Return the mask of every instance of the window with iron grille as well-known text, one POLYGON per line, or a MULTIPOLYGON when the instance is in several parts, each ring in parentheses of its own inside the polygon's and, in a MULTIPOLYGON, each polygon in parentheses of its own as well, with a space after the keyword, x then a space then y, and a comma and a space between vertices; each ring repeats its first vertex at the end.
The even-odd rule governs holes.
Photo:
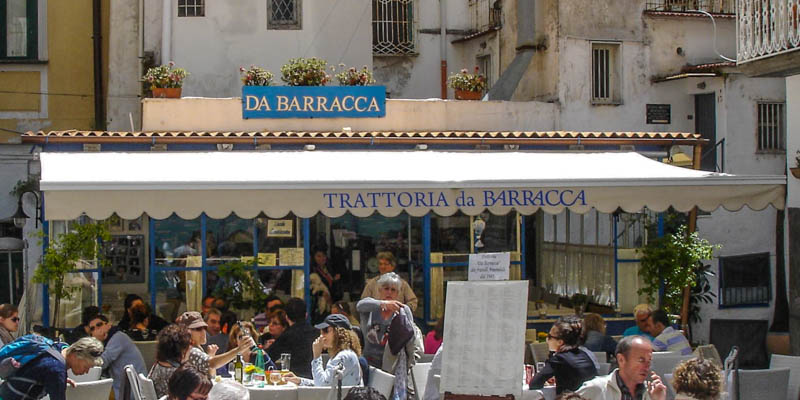
POLYGON ((705 11, 714 14, 735 14, 735 0, 647 0, 645 7, 646 11, 684 12, 696 10, 705 11))
POLYGON ((767 152, 776 151, 783 152, 785 149, 786 136, 785 103, 769 102, 759 102, 757 105, 757 150, 761 152, 767 152))
POLYGON ((768 305, 771 299, 771 279, 770 256, 769 252, 726 257, 720 257, 719 262, 720 273, 719 278, 719 306, 768 305))
POLYGON ((592 103, 597 104, 617 104, 621 102, 620 93, 619 50, 620 45, 617 43, 592 43, 592 103))
POLYGON ((302 29, 302 0, 267 0, 267 16, 268 14, 267 28, 273 30, 298 30, 302 29))
POLYGON ((414 0, 373 0, 372 4, 373 22, 373 55, 403 55, 414 54, 415 50, 414 41, 413 20, 414 16, 413 9, 414 0))
POLYGON ((205 16, 204 0, 178 0, 178 17, 201 17, 205 16))
POLYGON ((37 21, 38 15, 38 2, 29 0, 0 0, 0 48, 0 59, 38 59, 38 25, 37 21))

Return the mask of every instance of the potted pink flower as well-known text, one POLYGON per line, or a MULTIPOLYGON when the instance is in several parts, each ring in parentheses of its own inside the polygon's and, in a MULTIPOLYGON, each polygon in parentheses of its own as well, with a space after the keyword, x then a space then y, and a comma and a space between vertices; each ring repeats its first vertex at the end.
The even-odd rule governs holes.
POLYGON ((475 66, 475 70, 474 74, 470 74, 467 69, 462 69, 459 73, 451 75, 448 79, 448 86, 455 90, 456 99, 463 100, 480 100, 482 96, 483 92, 486 88, 486 77, 479 73, 479 68, 475 66))
POLYGON ((143 79, 150 84, 150 88, 152 93, 152 97, 161 98, 180 98, 181 96, 183 82, 189 74, 184 68, 173 68, 175 63, 171 61, 167 64, 149 68, 143 79))

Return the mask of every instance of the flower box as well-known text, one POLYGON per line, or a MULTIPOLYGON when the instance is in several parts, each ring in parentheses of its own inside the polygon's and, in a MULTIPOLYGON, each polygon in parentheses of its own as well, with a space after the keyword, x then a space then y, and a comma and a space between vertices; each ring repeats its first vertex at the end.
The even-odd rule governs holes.
POLYGON ((181 98, 182 88, 152 88, 152 94, 153 98, 181 98))
POLYGON ((456 99, 461 100, 481 100, 482 96, 482 92, 478 91, 471 91, 455 89, 455 95, 456 99))

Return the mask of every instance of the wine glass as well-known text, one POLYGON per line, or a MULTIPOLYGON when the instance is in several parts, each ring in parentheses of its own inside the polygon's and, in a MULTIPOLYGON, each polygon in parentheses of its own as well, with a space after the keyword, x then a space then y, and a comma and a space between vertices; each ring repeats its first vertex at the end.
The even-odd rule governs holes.
POLYGON ((269 370, 269 379, 273 384, 274 385, 278 385, 278 384, 281 380, 281 376, 280 371, 275 370, 271 370, 270 372, 269 370))

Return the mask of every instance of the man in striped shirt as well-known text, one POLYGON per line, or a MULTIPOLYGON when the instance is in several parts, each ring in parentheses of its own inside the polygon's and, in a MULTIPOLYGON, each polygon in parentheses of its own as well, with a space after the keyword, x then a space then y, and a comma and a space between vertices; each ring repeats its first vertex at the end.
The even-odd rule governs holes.
POLYGON ((648 331, 655 337, 652 342, 654 351, 664 351, 675 352, 684 355, 692 354, 691 346, 685 336, 679 331, 672 328, 669 317, 664 310, 656 310, 650 315, 648 331))

